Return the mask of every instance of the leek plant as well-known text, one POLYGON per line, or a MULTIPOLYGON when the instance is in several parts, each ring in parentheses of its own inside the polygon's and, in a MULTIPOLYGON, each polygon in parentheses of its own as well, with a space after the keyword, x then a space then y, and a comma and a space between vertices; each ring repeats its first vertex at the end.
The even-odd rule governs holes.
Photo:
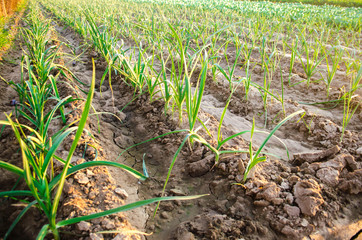
POLYGON ((264 128, 266 127, 267 123, 267 113, 268 99, 268 95, 270 95, 277 99, 270 91, 270 88, 271 82, 276 65, 277 57, 274 57, 275 52, 273 52, 268 56, 267 57, 267 61, 263 63, 265 71, 264 72, 263 83, 263 87, 258 86, 258 89, 261 95, 263 100, 264 112, 265 121, 264 128), (275 58, 274 59, 274 60, 271 59, 275 58))
POLYGON ((295 61, 295 57, 297 56, 298 52, 298 38, 296 34, 296 38, 294 41, 294 38, 290 47, 287 42, 283 43, 291 50, 290 62, 289 67, 289 76, 288 78, 289 86, 291 86, 291 79, 294 65, 295 61))
POLYGON ((356 95, 354 95, 350 92, 348 92, 344 95, 343 100, 343 108, 344 106, 342 125, 342 130, 340 140, 340 142, 342 142, 346 128, 351 119, 361 103, 361 102, 354 103, 352 100, 358 96, 356 95))
MULTIPOLYGON (((56 110, 60 110, 65 119, 65 117, 62 108, 67 104, 75 100, 70 96, 66 98, 61 100, 58 96, 53 96, 53 90, 56 89, 56 82, 58 75, 56 77, 52 76, 48 76, 51 82, 42 84, 38 81, 32 69, 29 59, 25 55, 25 60, 27 65, 28 73, 28 79, 26 82, 24 74, 21 83, 16 84, 11 81, 10 84, 12 84, 20 97, 20 94, 22 97, 17 107, 17 113, 31 123, 42 137, 45 138, 51 121, 53 120, 56 110), (58 102, 56 106, 47 112, 45 110, 49 108, 47 103, 54 98, 58 102)), ((21 68, 24 68, 23 63, 21 68)))
POLYGON ((284 84, 282 72, 282 69, 280 69, 281 83, 281 92, 280 96, 278 93, 277 96, 278 94, 278 98, 282 106, 282 108, 281 113, 282 111, 284 118, 286 114, 285 108, 284 93, 284 84))
POLYGON ((252 141, 253 135, 255 131, 255 122, 254 118, 253 121, 252 128, 250 132, 249 153, 249 160, 248 164, 244 173, 243 181, 245 182, 251 169, 255 166, 260 162, 262 162, 266 160, 266 156, 259 156, 261 152, 261 151, 269 140, 282 125, 289 120, 294 117, 304 112, 304 110, 300 110, 296 112, 291 114, 278 123, 269 134, 263 142, 259 147, 255 153, 253 152, 252 141))
POLYGON ((54 46, 49 46, 51 41, 47 37, 50 30, 49 21, 44 21, 34 16, 39 16, 36 10, 37 6, 32 5, 31 13, 27 22, 30 29, 22 29, 23 36, 25 44, 28 50, 22 59, 21 68, 21 79, 20 83, 8 82, 12 85, 19 96, 19 104, 17 105, 16 112, 29 121, 38 132, 45 138, 49 124, 55 114, 54 109, 49 111, 49 101, 55 100, 59 105, 57 108, 60 114, 64 124, 66 120, 63 106, 75 100, 69 97, 65 100, 61 100, 57 86, 58 78, 60 74, 66 76, 65 72, 69 72, 69 70, 63 66, 54 62, 58 57, 58 48, 54 46), (59 72, 55 75, 50 74, 55 71, 59 72))
POLYGON ((266 58, 267 50, 268 46, 267 45, 267 41, 265 36, 263 36, 262 39, 261 46, 258 50, 260 54, 261 60, 261 67, 262 71, 264 70, 266 58))
POLYGON ((201 58, 200 57, 200 53, 197 53, 191 56, 190 56, 188 52, 189 48, 189 38, 184 42, 182 39, 182 37, 170 23, 167 23, 171 31, 170 35, 170 39, 169 50, 171 52, 175 49, 177 53, 178 57, 171 55, 171 67, 170 86, 172 90, 173 94, 173 99, 177 107, 179 114, 179 123, 181 124, 182 122, 183 104, 187 97, 188 91, 190 87, 190 83, 192 75, 196 67, 197 59, 201 58), (173 39, 177 45, 175 47, 171 47, 173 39), (177 65, 174 63, 177 62, 177 65))
POLYGON ((164 61, 161 54, 160 60, 162 65, 161 68, 161 79, 163 80, 160 80, 162 85, 161 92, 161 94, 165 104, 164 110, 165 114, 166 114, 169 108, 169 105, 173 98, 173 96, 171 92, 172 90, 170 85, 171 85, 167 78, 166 68, 166 64, 168 60, 164 61))
POLYGON ((103 28, 98 27, 91 16, 90 12, 86 12, 85 16, 89 25, 89 32, 91 37, 93 41, 94 47, 100 52, 102 56, 107 62, 107 66, 105 71, 100 82, 100 86, 102 85, 107 75, 108 75, 109 85, 113 95, 112 85, 111 80, 112 71, 118 66, 117 61, 122 57, 118 54, 117 49, 121 47, 118 45, 116 36, 113 36, 111 30, 107 26, 103 26, 103 28))
POLYGON ((252 84, 251 78, 250 67, 250 62, 248 59, 246 66, 246 76, 247 77, 243 78, 243 82, 245 94, 245 100, 248 101, 249 91, 250 93, 250 88, 252 84))
POLYGON ((332 62, 332 66, 329 65, 329 59, 328 61, 329 55, 324 46, 323 48, 323 53, 324 51, 327 67, 327 76, 325 80, 327 87, 326 85, 327 93, 327 97, 329 97, 330 89, 331 84, 337 71, 339 67, 339 64, 343 56, 343 49, 342 49, 339 47, 334 47, 334 52, 332 57, 331 58, 332 62))
POLYGON ((354 102, 353 99, 357 97, 358 96, 354 94, 357 89, 362 88, 362 84, 360 84, 360 82, 362 78, 362 65, 354 78, 352 78, 350 85, 350 90, 347 92, 342 96, 344 109, 343 114, 342 127, 342 131, 340 139, 340 142, 342 142, 346 128, 348 124, 351 120, 354 114, 357 110, 361 103, 361 101, 354 102))
POLYGON ((299 59, 305 73, 307 77, 306 81, 307 83, 307 87, 309 87, 311 78, 318 71, 317 67, 320 65, 324 58, 323 56, 319 56, 321 52, 321 43, 319 39, 315 39, 315 43, 309 44, 303 35, 301 42, 302 47, 304 50, 305 55, 306 59, 304 59, 302 53, 297 52, 299 53, 297 55, 299 59))
MULTIPOLYGON (((33 13, 30 16, 27 22, 30 27, 29 29, 24 28, 22 31, 23 38, 28 51, 26 55, 23 58, 23 62, 27 69, 29 81, 26 84, 32 84, 32 86, 27 86, 28 90, 38 91, 35 96, 34 94, 28 98, 29 104, 33 104, 32 110, 36 112, 32 112, 33 117, 38 118, 35 120, 39 125, 42 121, 40 113, 42 112, 41 107, 44 108, 43 104, 51 95, 56 99, 60 100, 59 92, 56 83, 59 74, 61 74, 66 77, 66 72, 71 73, 68 69, 60 64, 56 64, 55 60, 59 58, 58 50, 61 45, 57 46, 53 45, 49 46, 51 41, 48 37, 50 29, 50 21, 43 21, 35 16, 39 15, 35 13, 37 9, 35 5, 32 9, 33 13), (32 98, 33 102, 36 97, 44 97, 44 99, 40 101, 30 103, 32 98), (60 72, 55 78, 52 73, 56 71, 60 72), (40 94, 39 91, 47 91, 47 93, 44 92, 40 94), (31 89, 34 87, 39 89, 31 89), (33 105, 37 103, 37 107, 33 105)), ((19 96, 21 96, 20 101, 26 109, 28 105, 23 102, 23 96, 27 93, 24 86, 21 88, 19 84, 15 85, 12 81, 12 83, 18 91, 19 96), (19 94, 22 89, 23 93, 19 94)), ((62 105, 59 109, 64 124, 66 121, 63 106, 62 105)), ((22 114, 29 120, 24 111, 22 114)), ((22 77, 24 77, 24 72, 22 66, 22 77)), ((22 80, 23 84, 26 82, 22 80)))
POLYGON ((234 78, 234 73, 238 64, 238 61, 240 56, 243 49, 243 47, 240 47, 236 52, 235 60, 231 68, 228 66, 227 72, 218 64, 217 63, 213 64, 226 79, 228 81, 229 85, 229 89, 232 90, 235 82, 233 78, 234 78))

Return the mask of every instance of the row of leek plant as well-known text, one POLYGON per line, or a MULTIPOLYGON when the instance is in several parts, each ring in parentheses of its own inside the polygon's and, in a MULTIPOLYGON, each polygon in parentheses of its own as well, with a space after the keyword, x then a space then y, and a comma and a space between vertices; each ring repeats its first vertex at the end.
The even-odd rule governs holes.
POLYGON ((62 108, 68 103, 75 100, 70 96, 61 99, 56 89, 57 79, 50 73, 49 69, 55 69, 59 71, 62 67, 54 65, 54 60, 58 55, 54 47, 47 48, 50 42, 48 38, 50 22, 42 18, 36 3, 31 2, 28 19, 29 29, 22 30, 28 53, 24 56, 26 68, 23 72, 20 84, 12 83, 19 95, 18 115, 24 117, 30 125, 20 123, 17 119, 13 120, 12 115, 6 115, 7 121, 0 121, 1 125, 11 127, 19 143, 22 159, 22 168, 4 161, 0 161, 0 167, 16 174, 25 181, 30 190, 15 190, 0 192, 0 197, 10 197, 17 200, 26 197, 33 200, 21 200, 29 203, 20 213, 9 228, 3 239, 9 238, 11 231, 31 207, 36 207, 44 214, 48 221, 41 229, 36 239, 44 239, 50 232, 54 239, 60 239, 61 228, 68 225, 121 212, 163 200, 185 200, 197 198, 201 196, 181 197, 164 197, 144 200, 129 204, 105 211, 84 216, 58 221, 57 214, 64 185, 67 177, 79 171, 89 167, 103 165, 121 168, 141 180, 145 180, 146 176, 127 166, 115 162, 99 161, 86 162, 75 166, 71 164, 71 160, 80 139, 85 129, 86 122, 91 108, 95 84, 95 68, 93 62, 93 75, 89 91, 83 107, 83 113, 78 123, 78 127, 66 126, 50 137, 49 130, 52 120, 56 118, 58 110, 62 118, 66 116, 62 108), (55 153, 66 138, 75 132, 75 136, 68 154, 64 160, 55 153), (60 173, 54 172, 53 165, 54 160, 64 165, 60 173), (54 104, 50 105, 50 100, 56 100, 54 104), (52 111, 45 112, 49 107, 52 111))

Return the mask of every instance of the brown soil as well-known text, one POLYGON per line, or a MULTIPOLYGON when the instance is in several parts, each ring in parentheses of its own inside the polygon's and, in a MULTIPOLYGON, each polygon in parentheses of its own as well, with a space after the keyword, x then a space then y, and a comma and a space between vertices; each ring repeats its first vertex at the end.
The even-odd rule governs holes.
MULTIPOLYGON (((305 122, 290 121, 276 133, 287 144, 291 157, 287 158, 285 150, 277 140, 271 141, 264 150, 279 155, 282 159, 269 158, 255 167, 246 184, 241 186, 242 176, 249 159, 247 154, 224 155, 216 166, 214 156, 206 147, 195 144, 192 148, 184 146, 173 168, 171 178, 166 189, 166 195, 172 196, 206 194, 211 195, 192 201, 162 202, 155 218, 153 217, 154 205, 139 208, 127 213, 77 225, 67 229, 73 235, 63 235, 68 239, 97 239, 94 233, 101 230, 119 229, 124 233, 116 235, 103 234, 104 238, 119 239, 138 238, 159 239, 349 239, 360 231, 362 224, 361 194, 362 190, 362 141, 361 126, 362 112, 358 111, 351 122, 343 142, 339 144, 343 109, 339 107, 327 110, 319 106, 302 105, 298 102, 325 100, 325 91, 322 82, 306 88, 305 84, 287 87, 285 93, 285 107, 287 114, 302 108, 306 109, 305 122), (142 236, 128 231, 132 226, 143 232, 154 233, 150 236, 142 236)), ((66 218, 102 210, 143 199, 160 196, 172 158, 183 138, 182 134, 172 135, 135 147, 118 157, 123 150, 134 144, 179 128, 176 120, 163 113, 164 104, 158 100, 151 102, 146 93, 134 101, 133 91, 117 76, 112 79, 113 97, 109 85, 98 86, 93 103, 98 112, 116 113, 118 118, 108 114, 101 114, 99 126, 94 115, 88 125, 96 140, 85 139, 74 159, 74 163, 93 160, 96 154, 94 149, 84 150, 87 143, 97 144, 98 159, 106 159, 126 164, 142 172, 142 160, 144 157, 150 178, 141 183, 119 169, 95 168, 79 173, 69 178, 66 185, 59 217, 66 218)), ((92 49, 77 48, 85 42, 70 29, 60 23, 53 22, 59 39, 69 44, 73 50, 63 47, 63 52, 79 56, 75 62, 66 63, 72 72, 87 84, 92 76, 92 58, 96 59, 97 80, 101 78, 105 69, 104 62, 92 49)), ((252 118, 264 112, 260 95, 256 89, 252 89, 247 103, 242 94, 235 94, 231 103, 224 122, 223 135, 228 136, 239 131, 251 129, 252 118)), ((201 119, 210 119, 208 125, 214 134, 228 94, 228 88, 220 80, 217 85, 210 77, 202 105, 201 119)), ((0 159, 12 162, 22 162, 17 151, 18 147, 9 129, 5 129, 0 139, 0 159)), ((2 61, 0 72, 5 79, 19 81, 21 50, 16 48, 8 55, 9 61, 2 61)), ((27 230, 26 235, 18 236, 16 230, 13 239, 30 239, 35 237, 43 218, 35 210, 18 225, 22 232, 27 230)), ((21 206, 10 206, 15 203, 7 199, 1 204, 0 233, 1 237, 21 206)), ((17 94, 0 81, 0 111, 8 113, 14 109, 8 104, 17 94)), ((282 106, 277 101, 270 101, 268 108, 267 129, 272 129, 282 116, 279 112, 282 106)), ((15 184, 16 178, 0 169, 1 191, 8 190, 15 184)), ((226 149, 247 149, 249 136, 232 140, 226 149)), ((261 83, 262 74, 256 66, 253 71, 253 81, 261 83)), ((254 146, 260 145, 266 135, 256 134, 253 139, 254 146)), ((69 107, 75 111, 70 118, 76 118, 81 112, 76 104, 69 107)), ((264 126, 264 116, 256 117, 256 126, 264 126)), ((337 88, 346 81, 341 72, 339 78, 334 80, 338 84, 337 88)), ((303 74, 294 74, 293 81, 299 82, 303 74)), ((60 150, 63 155, 67 153, 69 142, 60 150)), ((72 90, 63 85, 64 97, 72 90)), ((277 82, 271 87, 277 91, 281 91, 277 82)), ((302 72, 297 64, 295 72, 302 72)), ((275 74, 274 79, 280 79, 280 74, 275 74)), ((288 79, 287 73, 282 79, 288 79)))

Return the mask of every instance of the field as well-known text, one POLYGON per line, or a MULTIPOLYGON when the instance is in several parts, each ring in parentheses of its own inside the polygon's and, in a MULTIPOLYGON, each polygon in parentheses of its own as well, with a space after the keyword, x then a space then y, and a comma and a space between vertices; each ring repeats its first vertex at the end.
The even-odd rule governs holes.
POLYGON ((3 21, 2 28, 11 26, 11 38, 6 37, 8 46, 1 54, 0 76, 0 239, 238 239, 361 239, 362 225, 361 195, 362 191, 362 113, 361 109, 362 49, 362 8, 285 3, 221 0, 29 0, 14 17, 3 21))
MULTIPOLYGON (((269 2, 288 3, 294 2, 306 4, 319 5, 327 5, 325 4, 338 6, 345 7, 362 7, 362 1, 360 0, 298 0, 275 0, 273 1, 269 0, 269 2)), ((261 1, 259 0, 251 0, 254 1, 261 1)))

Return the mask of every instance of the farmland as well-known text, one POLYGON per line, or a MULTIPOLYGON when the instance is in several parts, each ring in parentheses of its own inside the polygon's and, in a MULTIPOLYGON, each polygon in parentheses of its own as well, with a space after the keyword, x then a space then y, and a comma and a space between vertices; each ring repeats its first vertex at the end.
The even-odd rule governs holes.
MULTIPOLYGON (((294 2, 306 4, 319 5, 327 5, 325 4, 338 6, 345 7, 360 7, 362 6, 362 2, 359 0, 303 0, 299 1, 295 0, 275 0, 270 2, 286 3, 289 2, 289 3, 294 2)), ((255 1, 260 1, 258 0, 252 0, 255 1)))
POLYGON ((3 56, 0 66, 0 167, 1 175, 0 236, 6 239, 274 239, 318 239, 322 238, 349 239, 361 233, 362 154, 361 67, 362 8, 347 8, 330 5, 317 6, 298 3, 283 3, 219 0, 72 0, 29 0, 12 42, 12 46, 3 56))

